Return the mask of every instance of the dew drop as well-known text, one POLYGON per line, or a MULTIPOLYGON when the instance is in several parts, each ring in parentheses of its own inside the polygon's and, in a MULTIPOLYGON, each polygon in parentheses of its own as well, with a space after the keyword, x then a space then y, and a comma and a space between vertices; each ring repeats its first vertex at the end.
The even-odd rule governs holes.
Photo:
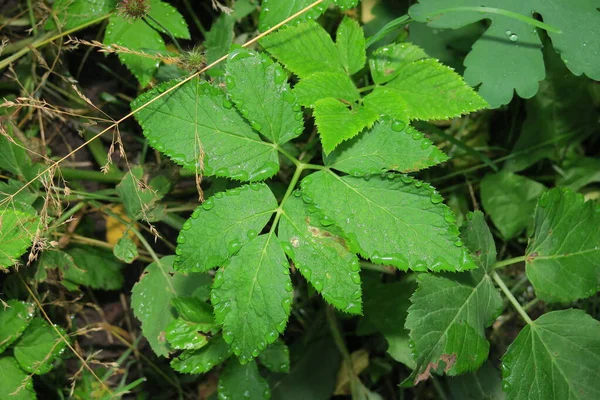
POLYGON ((443 197, 442 196, 439 192, 435 191, 433 191, 430 197, 431 202, 434 204, 438 204, 442 202, 443 201, 443 197))
POLYGON ((242 246, 240 242, 236 240, 234 240, 228 244, 228 252, 231 256, 232 255, 238 252, 242 246))
POLYGON ((257 235, 258 234, 256 230, 249 230, 246 235, 247 235, 248 238, 251 239, 255 238, 257 235))
POLYGON ((322 291, 323 287, 323 282, 317 279, 312 282, 313 286, 318 292, 322 291))
POLYGON ((512 34, 509 36, 509 40, 513 42, 516 42, 518 40, 518 36, 516 34, 512 34))
POLYGON ((401 179, 404 183, 409 184, 414 181, 414 177, 409 175, 403 175, 402 174, 401 179))
MULTIPOLYGON (((259 349, 256 349, 252 351, 252 355, 253 357, 257 357, 260 353, 259 349)), ((248 395, 247 397, 249 397, 248 395)))
POLYGON ((235 87, 236 85, 235 79, 231 76, 227 76, 226 79, 226 84, 229 89, 231 89, 235 87))
POLYGON ((218 199, 219 199, 223 198, 224 194, 223 192, 218 192, 214 194, 214 197, 218 199))
POLYGON ((233 107, 233 103, 230 101, 226 99, 224 99, 223 102, 223 107, 227 109, 231 109, 233 107))
POLYGON ((187 220, 183 225, 183 230, 189 230, 192 226, 192 222, 189 220, 187 220))
POLYGON ((506 30, 505 33, 506 36, 510 36, 512 33, 512 31, 508 30, 506 30))
POLYGON ((412 138, 415 140, 419 140, 424 137, 423 133, 420 132, 415 130, 412 134, 412 138))
POLYGON ((253 129, 257 131, 261 131, 262 127, 263 126, 259 123, 255 121, 250 123, 252 124, 251 125, 253 129))
POLYGON ((423 150, 425 150, 432 146, 432 143, 428 140, 424 140, 421 144, 420 148, 423 150))
POLYGON ((207 211, 212 209, 214 206, 214 201, 212 198, 208 198, 210 199, 205 200, 203 204, 202 203, 202 208, 207 211))
POLYGON ((392 130, 399 132, 403 131, 406 127, 407 125, 404 121, 396 120, 392 123, 392 130))
POLYGON ((286 282, 285 287, 286 291, 291 292, 292 292, 293 288, 293 285, 291 281, 287 281, 289 282, 286 282))

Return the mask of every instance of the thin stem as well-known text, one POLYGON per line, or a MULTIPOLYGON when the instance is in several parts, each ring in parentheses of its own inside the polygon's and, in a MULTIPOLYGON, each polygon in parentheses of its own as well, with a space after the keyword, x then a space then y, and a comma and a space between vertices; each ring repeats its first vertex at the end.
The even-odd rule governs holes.
POLYGON ((204 37, 206 37, 207 30, 206 32, 206 30, 197 16, 190 3, 189 0, 184 0, 183 2, 186 9, 194 22, 204 37))
POLYGON ((442 400, 448 400, 448 398, 442 385, 437 378, 433 375, 431 375, 431 379, 434 387, 438 395, 438 398, 442 400))
POLYGON ((301 163, 298 159, 278 145, 274 146, 277 150, 278 151, 292 162, 297 168, 301 163))
POLYGON ((147 14, 143 19, 151 28, 156 29, 148 21, 148 20, 155 24, 167 34, 171 39, 174 43, 180 53, 181 54, 185 53, 184 52, 178 41, 169 29, 167 28, 150 14, 147 14))
POLYGON ((328 324, 335 344, 347 365, 352 396, 353 400, 359 398, 355 395, 357 392, 357 378, 355 373, 354 373, 351 356, 347 348, 342 334, 339 327, 335 313, 335 310, 331 306, 327 305, 325 310, 328 324))
POLYGON ((326 170, 330 169, 328 167, 316 164, 304 164, 304 169, 309 170, 326 170))
POLYGON ((61 173, 62 177, 66 180, 83 180, 107 183, 119 183, 122 179, 125 174, 115 169, 111 169, 109 173, 105 174, 103 172, 94 170, 85 170, 73 168, 61 168, 61 173))
POLYGON ((77 213, 79 211, 86 206, 86 202, 80 202, 62 214, 48 229, 48 231, 51 231, 57 228, 73 215, 77 213))
POLYGON ((533 322, 527 313, 519 303, 517 299, 514 296, 498 274, 495 270, 491 275, 494 280, 509 300, 517 311, 526 322, 528 324, 532 324, 533 322))
POLYGON ((283 212, 283 207, 288 198, 290 197, 295 187, 298 182, 304 168, 303 164, 299 163, 292 177, 288 187, 276 212, 276 214, 271 228, 271 232, 273 232, 283 212))
POLYGON ((521 262, 525 262, 526 261, 528 256, 524 255, 524 256, 517 257, 501 261, 499 261, 493 264, 493 268, 496 269, 521 262))

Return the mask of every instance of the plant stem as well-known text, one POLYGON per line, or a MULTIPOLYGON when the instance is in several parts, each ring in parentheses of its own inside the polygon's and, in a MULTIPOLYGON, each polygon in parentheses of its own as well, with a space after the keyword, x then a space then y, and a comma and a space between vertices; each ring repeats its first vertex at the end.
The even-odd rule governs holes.
POLYGON ((194 22, 204 37, 206 37, 207 30, 206 32, 206 30, 197 16, 192 7, 189 1, 190 0, 184 0, 184 5, 186 9, 194 22))
POLYGON ((143 19, 151 28, 156 29, 147 21, 149 20, 155 24, 167 34, 171 39, 174 43, 181 55, 182 53, 182 56, 184 52, 178 41, 169 29, 167 28, 150 14, 147 14, 143 19))
POLYGON ((493 264, 493 269, 496 269, 521 262, 525 262, 526 261, 528 256, 524 255, 524 256, 517 257, 501 261, 499 261, 493 264))
POLYGON ((285 203, 292 193, 295 187, 298 182, 302 172, 304 169, 304 164, 299 162, 293 176, 278 208, 277 209, 276 214, 271 227, 271 233, 273 232, 283 212, 283 207, 285 203))
POLYGON ((526 324, 532 324, 533 322, 527 313, 519 303, 517 299, 514 296, 498 274, 495 270, 491 275, 494 280, 498 285, 523 319, 528 323, 526 324))
POLYGON ((347 348, 342 334, 338 325, 334 309, 330 306, 326 304, 326 311, 325 309, 328 324, 335 344, 347 365, 352 396, 352 399, 358 399, 357 392, 358 392, 357 378, 354 372, 352 362, 351 356, 347 348))
POLYGON ((294 163, 294 164, 297 168, 301 163, 298 159, 278 145, 275 145, 276 150, 278 151, 287 158, 294 163))
POLYGON ((86 206, 86 202, 80 202, 62 214, 48 229, 48 231, 51 231, 57 228, 68 219, 79 211, 86 206))
POLYGON ((100 182, 107 183, 119 183, 122 179, 124 175, 123 173, 115 169, 111 169, 109 173, 105 174, 101 171, 89 170, 85 170, 73 168, 61 168, 61 172, 62 176, 65 180, 83 180, 100 182))
POLYGON ((439 381, 434 375, 431 375, 431 379, 434 387, 438 395, 438 398, 442 400, 448 400, 448 398, 441 383, 439 381))

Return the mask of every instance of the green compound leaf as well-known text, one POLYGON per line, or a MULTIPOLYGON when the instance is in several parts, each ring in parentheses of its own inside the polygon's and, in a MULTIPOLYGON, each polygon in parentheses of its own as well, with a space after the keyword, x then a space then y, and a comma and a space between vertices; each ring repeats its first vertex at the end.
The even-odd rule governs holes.
POLYGON ((406 104, 408 116, 412 119, 423 120, 446 119, 485 108, 489 105, 472 89, 466 85, 462 78, 450 68, 445 66, 433 59, 424 59, 409 63, 401 68, 394 79, 388 82, 384 87, 399 92, 406 104))
MULTIPOLYGON (((263 0, 259 20, 259 30, 263 32, 269 29, 312 4, 315 0, 288 0, 284 1, 278 0, 263 0)), ((306 20, 315 19, 325 12, 332 0, 325 0, 325 1, 299 16, 290 21, 287 25, 292 25, 306 20)))
POLYGON ((278 237, 284 244, 284 248, 300 272, 323 297, 326 301, 342 311, 353 314, 361 314, 362 310, 360 268, 357 256, 349 251, 344 240, 327 230, 327 226, 331 226, 331 221, 324 219, 319 220, 318 215, 310 213, 302 200, 297 197, 291 197, 285 203, 282 216, 279 225, 278 237))
POLYGON ((41 318, 34 318, 13 348, 14 356, 23 370, 29 373, 40 375, 47 373, 53 368, 53 363, 63 352, 66 344, 63 338, 67 338, 66 333, 61 327, 49 325, 46 321, 41 318), (62 338, 56 331, 56 329, 62 334, 62 338))
POLYGON ((210 275, 202 274, 183 274, 176 271, 172 268, 174 257, 170 256, 161 258, 160 263, 154 262, 147 266, 139 281, 133 286, 131 303, 135 316, 141 321, 143 334, 148 340, 152 349, 158 356, 169 356, 169 347, 166 342, 165 333, 167 326, 175 318, 171 312, 171 299, 180 296, 193 296, 206 291, 211 281, 210 275))
POLYGON ((264 184, 254 183, 226 191, 217 193, 206 201, 193 212, 192 217, 185 222, 178 238, 178 245, 176 251, 175 268, 180 271, 189 272, 195 271, 202 272, 221 265, 250 241, 257 236, 268 222, 271 216, 278 206, 277 201, 268 186, 264 184))
POLYGON ((366 127, 371 127, 378 117, 378 113, 362 106, 356 106, 352 109, 342 102, 333 98, 326 98, 316 101, 314 109, 314 115, 324 151, 328 153, 343 141, 350 139, 358 134, 366 127))
POLYGON ((0 271, 13 266, 18 263, 18 258, 24 254, 31 245, 37 229, 39 221, 39 217, 33 214, 16 210, 10 206, 0 208, 0 271))
POLYGON ((266 55, 253 52, 243 49, 238 49, 230 54, 226 68, 226 81, 228 94, 242 114, 250 123, 253 128, 262 134, 273 143, 282 144, 287 142, 299 135, 303 132, 303 117, 300 106, 287 81, 287 75, 279 64, 274 62, 266 55))
MULTIPOLYGON (((95 289, 114 290, 120 289, 123 285, 123 277, 121 273, 122 264, 114 257, 111 251, 105 249, 88 246, 79 246, 70 248, 66 251, 71 257, 75 267, 71 265, 63 269, 59 266, 62 269, 63 279, 71 284, 87 286, 95 289)), ((60 253, 55 253, 55 256, 60 256, 60 253)))
POLYGON ((505 171, 502 171, 496 174, 489 174, 484 177, 481 183, 481 198, 483 207, 505 239, 510 239, 519 235, 531 220, 531 216, 534 210, 537 200, 547 189, 544 185, 531 179, 505 171))
POLYGON ((20 368, 15 358, 7 356, 0 358, 0 375, 3 379, 0 379, 0 393, 8 397, 2 397, 11 400, 34 400, 37 398, 33 386, 33 379, 24 371, 20 368))
POLYGON ((418 4, 411 7, 409 13, 415 20, 424 22, 431 18, 429 26, 439 28, 457 28, 488 18, 491 22, 490 27, 475 44, 465 60, 465 79, 473 86, 481 84, 479 92, 494 108, 511 101, 514 89, 520 97, 527 98, 534 96, 538 89, 538 82, 545 78, 544 64, 542 56, 542 44, 536 30, 530 24, 503 15, 470 11, 450 12, 433 16, 437 11, 467 6, 477 7, 485 6, 517 13, 532 18, 538 12, 544 22, 563 32, 548 32, 555 48, 569 69, 576 75, 584 73, 592 79, 600 80, 600 52, 591 50, 600 48, 600 37, 589 33, 597 31, 600 21, 598 10, 598 2, 594 0, 585 0, 574 2, 551 2, 540 0, 535 0, 524 2, 520 0, 490 0, 486 1, 470 0, 420 0, 418 4), (502 62, 490 63, 490 59, 502 60, 502 62))
POLYGON ((139 255, 138 250, 136 245, 129 235, 123 235, 118 241, 113 249, 113 254, 120 260, 126 263, 130 264, 137 259, 139 255))
POLYGON ((358 22, 345 16, 338 28, 336 35, 336 44, 342 64, 349 75, 352 75, 361 70, 364 66, 366 62, 366 50, 364 33, 358 22))
POLYGON ((13 343, 17 339, 18 339, 28 326, 33 315, 33 305, 16 300, 9 300, 5 303, 9 306, 0 306, 0 354, 13 343))
POLYGON ((325 164, 334 169, 354 175, 378 174, 384 171, 412 172, 427 168, 448 160, 448 157, 420 132, 405 123, 388 119, 376 123, 373 128, 362 133, 358 136, 342 144, 326 157, 325 164))
POLYGON ((45 29, 50 30, 57 28, 57 22, 62 30, 70 30, 93 20, 106 15, 113 11, 116 4, 116 0, 58 0, 53 3, 52 10, 53 14, 45 25, 45 29))
POLYGON ((469 216, 464 237, 469 250, 478 256, 480 269, 457 275, 437 276, 422 274, 418 276, 419 288, 411 298, 412 304, 408 311, 406 326, 414 343, 417 367, 408 379, 416 384, 429 378, 434 371, 439 373, 444 372, 450 375, 457 375, 465 372, 474 371, 487 359, 490 345, 486 340, 484 331, 500 313, 503 307, 502 300, 487 271, 490 267, 490 260, 495 258, 496 251, 492 236, 484 221, 483 214, 477 213, 469 216))
POLYGON ((354 83, 346 74, 339 72, 317 72, 301 80, 295 86, 293 90, 297 97, 300 104, 309 107, 314 108, 316 101, 326 98, 334 98, 349 103, 354 103, 360 99, 360 95, 354 83))
POLYGON ((302 79, 316 72, 345 72, 338 50, 329 35, 322 26, 311 20, 295 26, 285 27, 267 36, 260 41, 261 45, 287 68, 302 79))
POLYGON ((227 364, 219 376, 219 398, 222 399, 270 399, 271 395, 269 386, 265 379, 260 376, 256 362, 253 360, 243 365, 238 360, 232 359, 227 364))
MULTIPOLYGON (((206 34, 203 46, 207 49, 205 54, 207 66, 211 64, 228 53, 234 38, 234 26, 236 21, 234 17, 226 13, 221 13, 217 19, 213 23, 210 30, 206 34)), ((219 76, 223 75, 225 66, 221 63, 211 68, 207 73, 211 76, 219 76)))
MULTIPOLYGON (((213 175, 243 181, 263 180, 274 175, 280 168, 276 149, 271 143, 263 142, 232 106, 222 91, 199 79, 195 78, 145 107, 136 113, 136 117, 151 145, 168 156, 176 163, 191 171, 202 173, 202 154, 203 152, 204 175, 213 175)), ((161 84, 156 88, 143 94, 132 103, 132 109, 137 109, 176 84, 176 80, 161 84)))
POLYGON ((289 373, 290 365, 290 358, 288 346, 281 340, 277 340, 276 342, 266 348, 258 357, 261 363, 269 370, 276 373, 289 373))
POLYGON ((387 116, 402 121, 410 121, 408 107, 401 93, 395 90, 384 88, 386 87, 375 87, 373 91, 364 97, 362 100, 363 105, 368 109, 382 116, 387 116))
POLYGON ((185 351, 179 356, 171 361, 171 367, 177 372, 190 374, 200 374, 208 372, 214 367, 220 364, 231 356, 231 351, 221 335, 211 338, 206 347, 196 350, 189 350, 185 351))
POLYGON ((600 397, 600 328, 600 323, 581 310, 570 309, 559 311, 553 311, 543 315, 522 330, 503 356, 503 389, 506 393, 506 398, 510 400, 543 400, 548 399, 593 400, 600 397))
POLYGON ((223 325, 223 336, 234 352, 244 364, 260 354, 267 346, 278 338, 279 333, 283 333, 291 310, 292 286, 289 274, 289 266, 282 248, 273 234, 259 236, 248 243, 220 269, 214 279, 211 300, 215 308, 215 317, 217 322, 223 325))
POLYGON ((419 47, 409 43, 399 43, 379 48, 373 52, 369 59, 369 65, 373 81, 377 84, 383 84, 392 80, 401 72, 401 68, 412 62, 422 59, 428 58, 427 54, 419 47))
POLYGON ((449 208, 442 203, 443 197, 430 186, 407 176, 389 174, 385 177, 375 176, 364 179, 349 176, 339 177, 331 172, 321 171, 308 176, 301 182, 305 201, 314 202, 326 216, 333 220, 360 249, 359 254, 377 264, 392 265, 404 270, 410 269, 418 271, 458 271, 475 268, 475 265, 459 238, 454 216, 449 208))
POLYGON ((556 188, 543 195, 539 200, 534 217, 534 232, 526 251, 527 258, 526 265, 527 276, 536 290, 536 295, 541 299, 548 302, 569 302, 594 295, 600 288, 600 216, 600 208, 591 201, 586 203, 582 195, 563 188, 556 188))
MULTIPOLYGON (((109 45, 116 44, 136 51, 154 55, 166 53, 165 42, 158 31, 165 33, 161 27, 150 22, 151 26, 143 20, 139 19, 131 22, 116 12, 110 19, 104 37, 104 44, 109 45)), ((184 17, 172 6, 158 0, 150 0, 149 14, 167 28, 177 38, 189 39, 190 35, 184 17)), ((152 58, 133 54, 119 53, 119 58, 128 68, 138 80, 142 87, 148 86, 159 65, 159 60, 152 58)))

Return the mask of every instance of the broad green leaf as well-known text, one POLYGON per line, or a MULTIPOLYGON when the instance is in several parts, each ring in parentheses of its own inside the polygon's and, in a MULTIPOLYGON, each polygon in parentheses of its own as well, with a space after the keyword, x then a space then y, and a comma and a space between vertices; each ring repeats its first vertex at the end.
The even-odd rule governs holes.
POLYGON ((559 311, 553 311, 543 315, 522 330, 502 358, 503 372, 503 389, 506 393, 506 398, 510 400, 540 400, 553 399, 576 400, 594 400, 600 397, 600 328, 600 323, 581 310, 570 309, 559 311))
POLYGON ((459 238, 454 216, 449 208, 442 203, 443 199, 439 193, 429 185, 402 175, 389 174, 385 177, 375 176, 366 179, 347 176, 339 177, 330 172, 322 171, 308 176, 302 181, 302 189, 305 194, 304 199, 320 207, 322 212, 336 223, 360 249, 359 254, 377 264, 392 265, 404 270, 460 271, 474 268, 475 265, 459 238))
POLYGON ((290 197, 284 205, 283 212, 279 225, 278 236, 296 267, 301 273, 323 297, 326 301, 342 311, 353 314, 360 314, 362 310, 360 267, 357 256, 347 249, 344 239, 330 232, 327 227, 332 225, 332 221, 322 218, 317 214, 309 212, 303 201, 298 197, 290 197))
POLYGON ((402 67, 394 79, 388 82, 384 87, 399 92, 406 104, 409 118, 420 120, 447 119, 488 107, 486 102, 471 88, 465 83, 461 77, 450 68, 443 65, 433 59, 425 59, 412 62, 402 67))
POLYGON ((277 207, 277 201, 268 186, 264 184, 254 183, 226 191, 217 193, 197 208, 185 224, 180 232, 176 251, 175 268, 181 271, 189 272, 194 271, 203 272, 220 265, 237 252, 260 232, 268 222, 277 207))
POLYGON ((211 279, 209 275, 196 273, 184 274, 175 271, 172 266, 174 260, 173 256, 162 257, 159 263, 155 262, 147 266, 139 281, 133 286, 131 303, 135 316, 141 321, 143 334, 148 340, 153 351, 160 356, 169 356, 169 349, 165 337, 165 330, 167 326, 175 318, 171 312, 171 299, 180 296, 193 296, 205 290, 210 285, 211 279))
MULTIPOLYGON (((234 26, 236 21, 234 17, 226 13, 221 13, 217 19, 213 23, 210 30, 206 34, 205 40, 203 46, 207 49, 205 54, 207 66, 211 64, 220 58, 226 55, 230 48, 234 38, 234 26)), ((225 66, 221 63, 211 68, 208 73, 212 76, 223 75, 225 66)))
POLYGON ((105 249, 89 246, 79 246, 70 248, 66 251, 72 258, 76 268, 69 267, 62 269, 63 279, 77 285, 88 286, 95 289, 114 290, 120 289, 123 285, 123 277, 121 273, 122 264, 114 257, 111 251, 105 249))
POLYGON ((538 89, 538 82, 544 79, 545 73, 541 49, 542 44, 535 28, 525 22, 499 14, 469 11, 449 12, 436 15, 437 11, 467 6, 478 7, 483 5, 520 14, 531 18, 538 12, 544 22, 561 31, 560 33, 548 32, 554 46, 571 72, 577 75, 584 73, 593 79, 600 80, 600 53, 592 50, 600 47, 600 40, 597 35, 589 35, 597 30, 600 23, 597 0, 583 0, 575 2, 551 2, 540 0, 523 1, 519 0, 494 0, 483 2, 476 0, 420 0, 418 4, 411 7, 409 11, 411 17, 420 22, 429 22, 429 26, 439 28, 457 28, 488 18, 491 22, 488 29, 475 44, 465 60, 465 79, 473 86, 481 85, 479 92, 494 108, 511 101, 514 89, 520 97, 527 98, 534 96, 538 89), (502 62, 490 63, 491 59, 503 60, 502 62))
POLYGON ((458 400, 504 400, 506 396, 502 389, 502 384, 500 372, 493 367, 488 361, 479 369, 472 373, 458 376, 447 380, 452 398, 458 400))
POLYGON ((476 211, 467 215, 467 221, 461 229, 461 233, 464 240, 478 266, 488 273, 492 271, 497 255, 494 239, 485 221, 484 213, 476 211))
MULTIPOLYGON (((278 0, 263 0, 259 20, 259 30, 263 32, 269 29, 312 4, 315 0, 288 0, 284 1, 278 0)), ((332 0, 325 0, 325 1, 289 22, 289 24, 295 24, 299 22, 318 18, 326 9, 332 0)))
POLYGON ((401 93, 395 90, 384 88, 386 87, 375 87, 373 91, 367 95, 362 99, 362 103, 367 109, 371 110, 381 116, 387 116, 400 121, 410 121, 408 107, 401 93))
POLYGON ((198 349, 204 346, 208 343, 208 337, 201 333, 210 333, 212 329, 216 328, 216 324, 214 321, 213 310, 211 306, 206 302, 194 297, 182 297, 174 297, 171 302, 178 314, 178 318, 172 321, 167 325, 166 332, 166 339, 173 348, 186 350, 193 349, 198 349))
POLYGON ((0 208, 0 270, 11 267, 17 263, 20 256, 22 256, 31 245, 39 223, 39 217, 33 214, 16 210, 10 205, 0 208))
MULTIPOLYGON (((0 134, 0 170, 7 171, 19 177, 23 177, 27 174, 24 170, 27 166, 31 165, 31 160, 26 150, 26 147, 11 136, 10 139, 6 136, 0 134)), ((9 133, 12 129, 9 124, 8 127, 9 133)))
MULTIPOLYGON (((195 78, 148 105, 136 113, 136 117, 151 145, 168 156, 176 163, 191 171, 243 181, 264 180, 274 175, 279 169, 277 152, 272 144, 263 142, 232 106, 222 91, 199 79, 195 78)), ((162 84, 137 98, 132 104, 132 109, 136 109, 157 97, 176 84, 176 80, 162 84)))
POLYGON ((0 358, 0 375, 3 379, 0 379, 0 392, 4 398, 12 400, 34 400, 37 398, 33 386, 33 379, 24 371, 20 368, 17 362, 13 357, 6 356, 0 358))
POLYGON ((336 37, 336 44, 342 64, 349 75, 353 75, 362 69, 366 62, 366 53, 364 33, 358 22, 348 17, 345 17, 340 24, 337 30, 336 37))
POLYGON ((261 363, 268 369, 273 372, 280 373, 288 373, 290 368, 290 359, 289 350, 286 344, 282 340, 278 340, 266 348, 258 357, 261 363))
POLYGON ((345 72, 338 50, 329 35, 322 26, 313 21, 293 26, 285 27, 267 36, 260 41, 261 45, 287 68, 302 79, 316 72, 345 72))
POLYGON ((142 167, 134 167, 127 173, 116 187, 117 194, 122 200, 128 215, 132 218, 138 220, 147 220, 156 202, 159 198, 155 190, 148 184, 144 178, 144 171, 142 167))
POLYGON ((16 300, 7 300, 5 305, 0 305, 0 354, 17 339, 18 339, 28 326, 33 315, 33 305, 16 300))
POLYGON ((245 364, 257 356, 284 331, 291 310, 292 288, 289 272, 289 266, 282 248, 273 234, 259 235, 243 247, 238 253, 228 260, 214 278, 211 300, 215 308, 215 320, 223 326, 223 337, 241 362, 245 364))
POLYGON ((334 98, 326 98, 316 101, 313 112, 324 151, 327 153, 331 152, 339 144, 357 135, 365 128, 371 127, 378 117, 378 114, 372 110, 359 105, 349 109, 347 105, 340 101, 334 98))
POLYGON ((81 276, 86 273, 86 271, 78 267, 72 257, 64 251, 56 250, 44 250, 39 257, 38 268, 35 274, 35 279, 39 282, 60 278, 60 282, 68 291, 78 291, 78 286, 76 283, 69 281, 64 275, 70 276, 67 270, 72 269, 78 270, 75 276, 81 276), (57 271, 52 274, 51 270, 57 271))
POLYGON ((201 299, 195 297, 182 296, 171 299, 171 302, 178 314, 180 318, 202 325, 201 328, 203 332, 208 332, 214 325, 214 321, 213 310, 211 305, 201 299))
POLYGON ((220 364, 228 358, 231 354, 229 347, 220 334, 219 336, 213 337, 206 346, 200 349, 191 351, 185 351, 180 355, 172 360, 170 365, 177 372, 190 374, 200 374, 208 372, 214 367, 220 364))
POLYGON ((377 84, 383 84, 388 82, 396 77, 401 72, 401 68, 412 62, 422 59, 428 58, 427 54, 419 47, 409 43, 397 43, 382 47, 374 51, 369 60, 369 65, 373 81, 377 84))
POLYGON ((116 0, 56 0, 52 6, 52 14, 45 25, 45 29, 49 30, 57 28, 57 21, 61 30, 70 30, 93 20, 108 14, 115 9, 116 0))
POLYGON ((562 167, 564 174, 558 175, 557 184, 561 186, 565 186, 576 191, 594 182, 600 182, 600 159, 589 157, 577 157, 562 167))
POLYGON ((326 98, 334 98, 349 103, 354 103, 360 99, 360 95, 354 83, 346 74, 339 72, 316 72, 301 80, 296 84, 293 90, 297 97, 298 101, 301 105, 313 108, 318 100, 326 98))
POLYGON ((260 376, 256 362, 253 360, 243 365, 237 360, 231 359, 227 364, 219 376, 219 398, 223 399, 241 399, 245 398, 252 399, 270 399, 270 391, 268 383, 260 376))
POLYGON ((14 356, 23 370, 32 374, 41 375, 50 371, 53 367, 54 361, 62 354, 66 344, 65 339, 69 340, 63 328, 55 325, 51 326, 46 321, 41 318, 34 318, 14 346, 13 350, 14 356), (56 332, 59 331, 62 337, 56 332))
POLYGON ((16 207, 21 211, 31 210, 30 206, 33 204, 38 197, 38 192, 29 186, 23 189, 24 183, 21 182, 14 179, 10 179, 6 182, 0 182, 0 203, 10 197, 11 205, 16 207))
POLYGON ((385 119, 374 125, 372 129, 365 131, 358 136, 342 144, 326 157, 325 164, 334 169, 354 175, 378 174, 384 171, 412 172, 427 168, 445 161, 449 158, 419 132, 404 122, 385 119))
POLYGON ((600 288, 600 212, 600 207, 591 201, 586 203, 582 195, 563 188, 554 188, 539 199, 534 217, 534 232, 526 251, 527 260, 526 265, 527 276, 536 290, 536 295, 544 301, 569 302, 594 295, 600 288))
POLYGON ((510 239, 519 235, 530 222, 533 211, 537 200, 547 189, 544 185, 531 179, 505 171, 502 171, 496 174, 489 174, 484 177, 481 182, 481 199, 483 207, 505 239, 510 239))
MULTIPOLYGON (((104 44, 109 45, 116 44, 132 50, 145 53, 152 56, 166 52, 165 42, 158 31, 165 32, 161 27, 150 22, 148 23, 141 19, 130 21, 116 12, 109 20, 104 37, 104 44)), ((176 8, 159 0, 150 0, 149 14, 163 25, 177 38, 189 39, 190 37, 185 20, 176 8)), ((128 68, 138 80, 142 87, 148 86, 159 65, 159 61, 155 58, 139 56, 135 54, 119 53, 119 58, 128 68)))
POLYGON ((170 322, 165 329, 165 337, 171 348, 179 350, 195 350, 204 347, 208 342, 208 337, 202 333, 202 331, 198 328, 198 324, 178 318, 170 322))
POLYGON ((280 65, 272 61, 266 54, 251 52, 244 49, 238 49, 229 56, 226 68, 227 77, 226 78, 228 94, 242 114, 250 122, 252 127, 274 143, 281 144, 288 142, 303 132, 303 116, 296 98, 287 81, 287 75, 280 65))
POLYGON ((113 254, 120 260, 124 262, 129 264, 133 262, 139 255, 136 244, 133 241, 129 235, 125 235, 120 238, 116 244, 113 249, 113 254))

